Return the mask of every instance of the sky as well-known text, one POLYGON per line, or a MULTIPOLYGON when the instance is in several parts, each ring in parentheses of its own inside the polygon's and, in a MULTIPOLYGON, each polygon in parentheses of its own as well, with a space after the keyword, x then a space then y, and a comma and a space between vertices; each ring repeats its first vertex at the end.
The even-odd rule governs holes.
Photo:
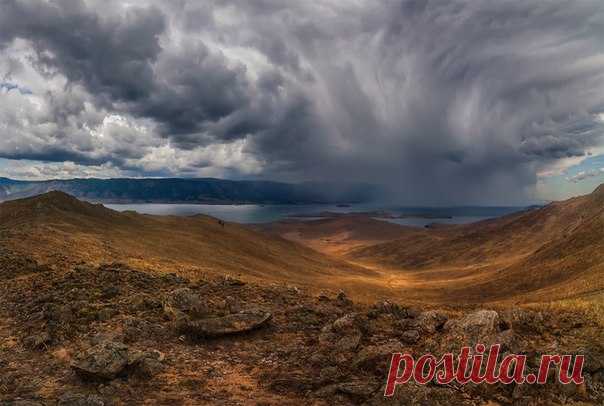
POLYGON ((235 1, 139 0, 0 0, 0 176, 24 179, 91 177, 214 177, 234 179, 265 179, 295 182, 313 180, 368 182, 387 186, 390 198, 406 204, 517 204, 560 199, 589 192, 604 180, 604 3, 600 0, 510 0, 490 1, 458 0, 318 0, 314 1, 258 0, 235 1))

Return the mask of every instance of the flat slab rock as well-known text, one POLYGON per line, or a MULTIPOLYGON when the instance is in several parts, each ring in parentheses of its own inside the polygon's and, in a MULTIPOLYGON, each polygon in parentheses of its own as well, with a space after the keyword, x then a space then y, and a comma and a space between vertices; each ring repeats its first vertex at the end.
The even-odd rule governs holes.
POLYGON ((194 320, 187 319, 181 327, 187 333, 202 337, 217 337, 226 335, 239 334, 254 330, 261 327, 270 321, 272 316, 269 312, 245 312, 233 314, 222 317, 217 317, 194 320))
POLYGON ((123 374, 128 370, 132 370, 136 368, 140 372, 147 375, 152 375, 154 370, 159 369, 157 364, 161 362, 162 356, 159 352, 155 351, 144 352, 140 351, 134 351, 124 344, 119 342, 107 341, 92 347, 76 355, 75 359, 72 361, 71 366, 81 377, 90 380, 111 380, 123 374))
POLYGON ((129 358, 129 350, 127 346, 121 343, 115 342, 106 342, 90 348, 78 354, 75 360, 71 363, 71 367, 81 376, 92 379, 113 379, 128 366, 129 358))

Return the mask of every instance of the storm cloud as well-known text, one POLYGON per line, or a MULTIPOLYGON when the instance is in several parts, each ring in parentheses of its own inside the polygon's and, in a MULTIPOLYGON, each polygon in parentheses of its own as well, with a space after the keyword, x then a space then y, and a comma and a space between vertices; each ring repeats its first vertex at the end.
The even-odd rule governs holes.
POLYGON ((295 181, 316 180, 371 182, 388 188, 388 198, 405 203, 438 204, 522 202, 532 193, 540 174, 562 169, 565 163, 602 150, 604 139, 604 3, 598 0, 575 2, 539 0, 484 2, 466 0, 438 1, 336 1, 294 2, 278 0, 224 1, 135 1, 125 5, 117 1, 83 1, 0 0, 0 157, 16 160, 38 160, 35 173, 43 174, 45 161, 52 176, 58 164, 69 162, 69 174, 87 168, 132 176, 217 176, 295 181))

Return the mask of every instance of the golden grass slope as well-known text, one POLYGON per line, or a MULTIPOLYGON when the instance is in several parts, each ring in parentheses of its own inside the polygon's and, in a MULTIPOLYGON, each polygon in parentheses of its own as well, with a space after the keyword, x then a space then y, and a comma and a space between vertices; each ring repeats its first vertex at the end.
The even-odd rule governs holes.
POLYGON ((446 303, 474 303, 490 301, 544 301, 601 292, 603 288, 604 246, 604 184, 589 195, 553 203, 544 207, 472 224, 426 229, 401 227, 367 218, 359 220, 356 215, 303 223, 287 222, 265 227, 272 232, 377 271, 395 296, 411 300, 446 303), (375 234, 381 224, 386 232, 375 234))
POLYGON ((44 264, 66 268, 79 263, 97 264, 116 261, 126 263, 139 269, 152 269, 168 272, 177 272, 193 277, 197 274, 224 274, 262 281, 295 283, 305 285, 330 284, 329 278, 350 275, 365 276, 373 274, 369 270, 332 258, 303 246, 278 237, 265 235, 234 223, 221 224, 217 219, 202 215, 188 217, 144 215, 132 212, 120 213, 104 207, 83 202, 61 192, 53 192, 37 197, 7 202, 0 205, 0 238, 4 246, 11 250, 31 257, 44 264))
POLYGON ((133 212, 119 213, 101 206, 82 202, 63 193, 54 192, 33 198, 0 204, 0 242, 10 250, 34 258, 44 264, 65 268, 81 263, 123 262, 136 268, 179 273, 191 278, 203 274, 227 274, 264 283, 288 283, 306 286, 318 291, 343 289, 358 300, 369 301, 378 299, 452 305, 490 302, 515 303, 540 302, 599 294, 604 290, 604 185, 591 194, 491 220, 465 225, 425 229, 401 226, 357 215, 310 221, 286 221, 252 228, 232 223, 221 224, 217 219, 202 215, 187 217, 142 215, 133 212))

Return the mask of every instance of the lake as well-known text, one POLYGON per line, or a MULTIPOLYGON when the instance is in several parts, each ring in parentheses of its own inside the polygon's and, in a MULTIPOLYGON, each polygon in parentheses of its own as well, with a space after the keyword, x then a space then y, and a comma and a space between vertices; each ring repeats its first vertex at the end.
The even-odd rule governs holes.
POLYGON ((377 204, 355 204, 348 207, 342 207, 331 204, 295 205, 219 205, 197 204, 160 204, 148 203, 146 204, 106 204, 106 207, 119 211, 131 210, 144 214, 189 216, 197 214, 204 214, 227 221, 242 223, 263 223, 276 221, 297 216, 301 219, 308 220, 313 219, 312 215, 323 212, 347 213, 384 211, 396 215, 403 214, 410 217, 403 218, 381 219, 403 225, 422 227, 431 223, 458 224, 469 223, 491 218, 498 217, 524 209, 520 207, 413 207, 386 206, 377 204), (421 216, 430 216, 426 218, 421 216))

